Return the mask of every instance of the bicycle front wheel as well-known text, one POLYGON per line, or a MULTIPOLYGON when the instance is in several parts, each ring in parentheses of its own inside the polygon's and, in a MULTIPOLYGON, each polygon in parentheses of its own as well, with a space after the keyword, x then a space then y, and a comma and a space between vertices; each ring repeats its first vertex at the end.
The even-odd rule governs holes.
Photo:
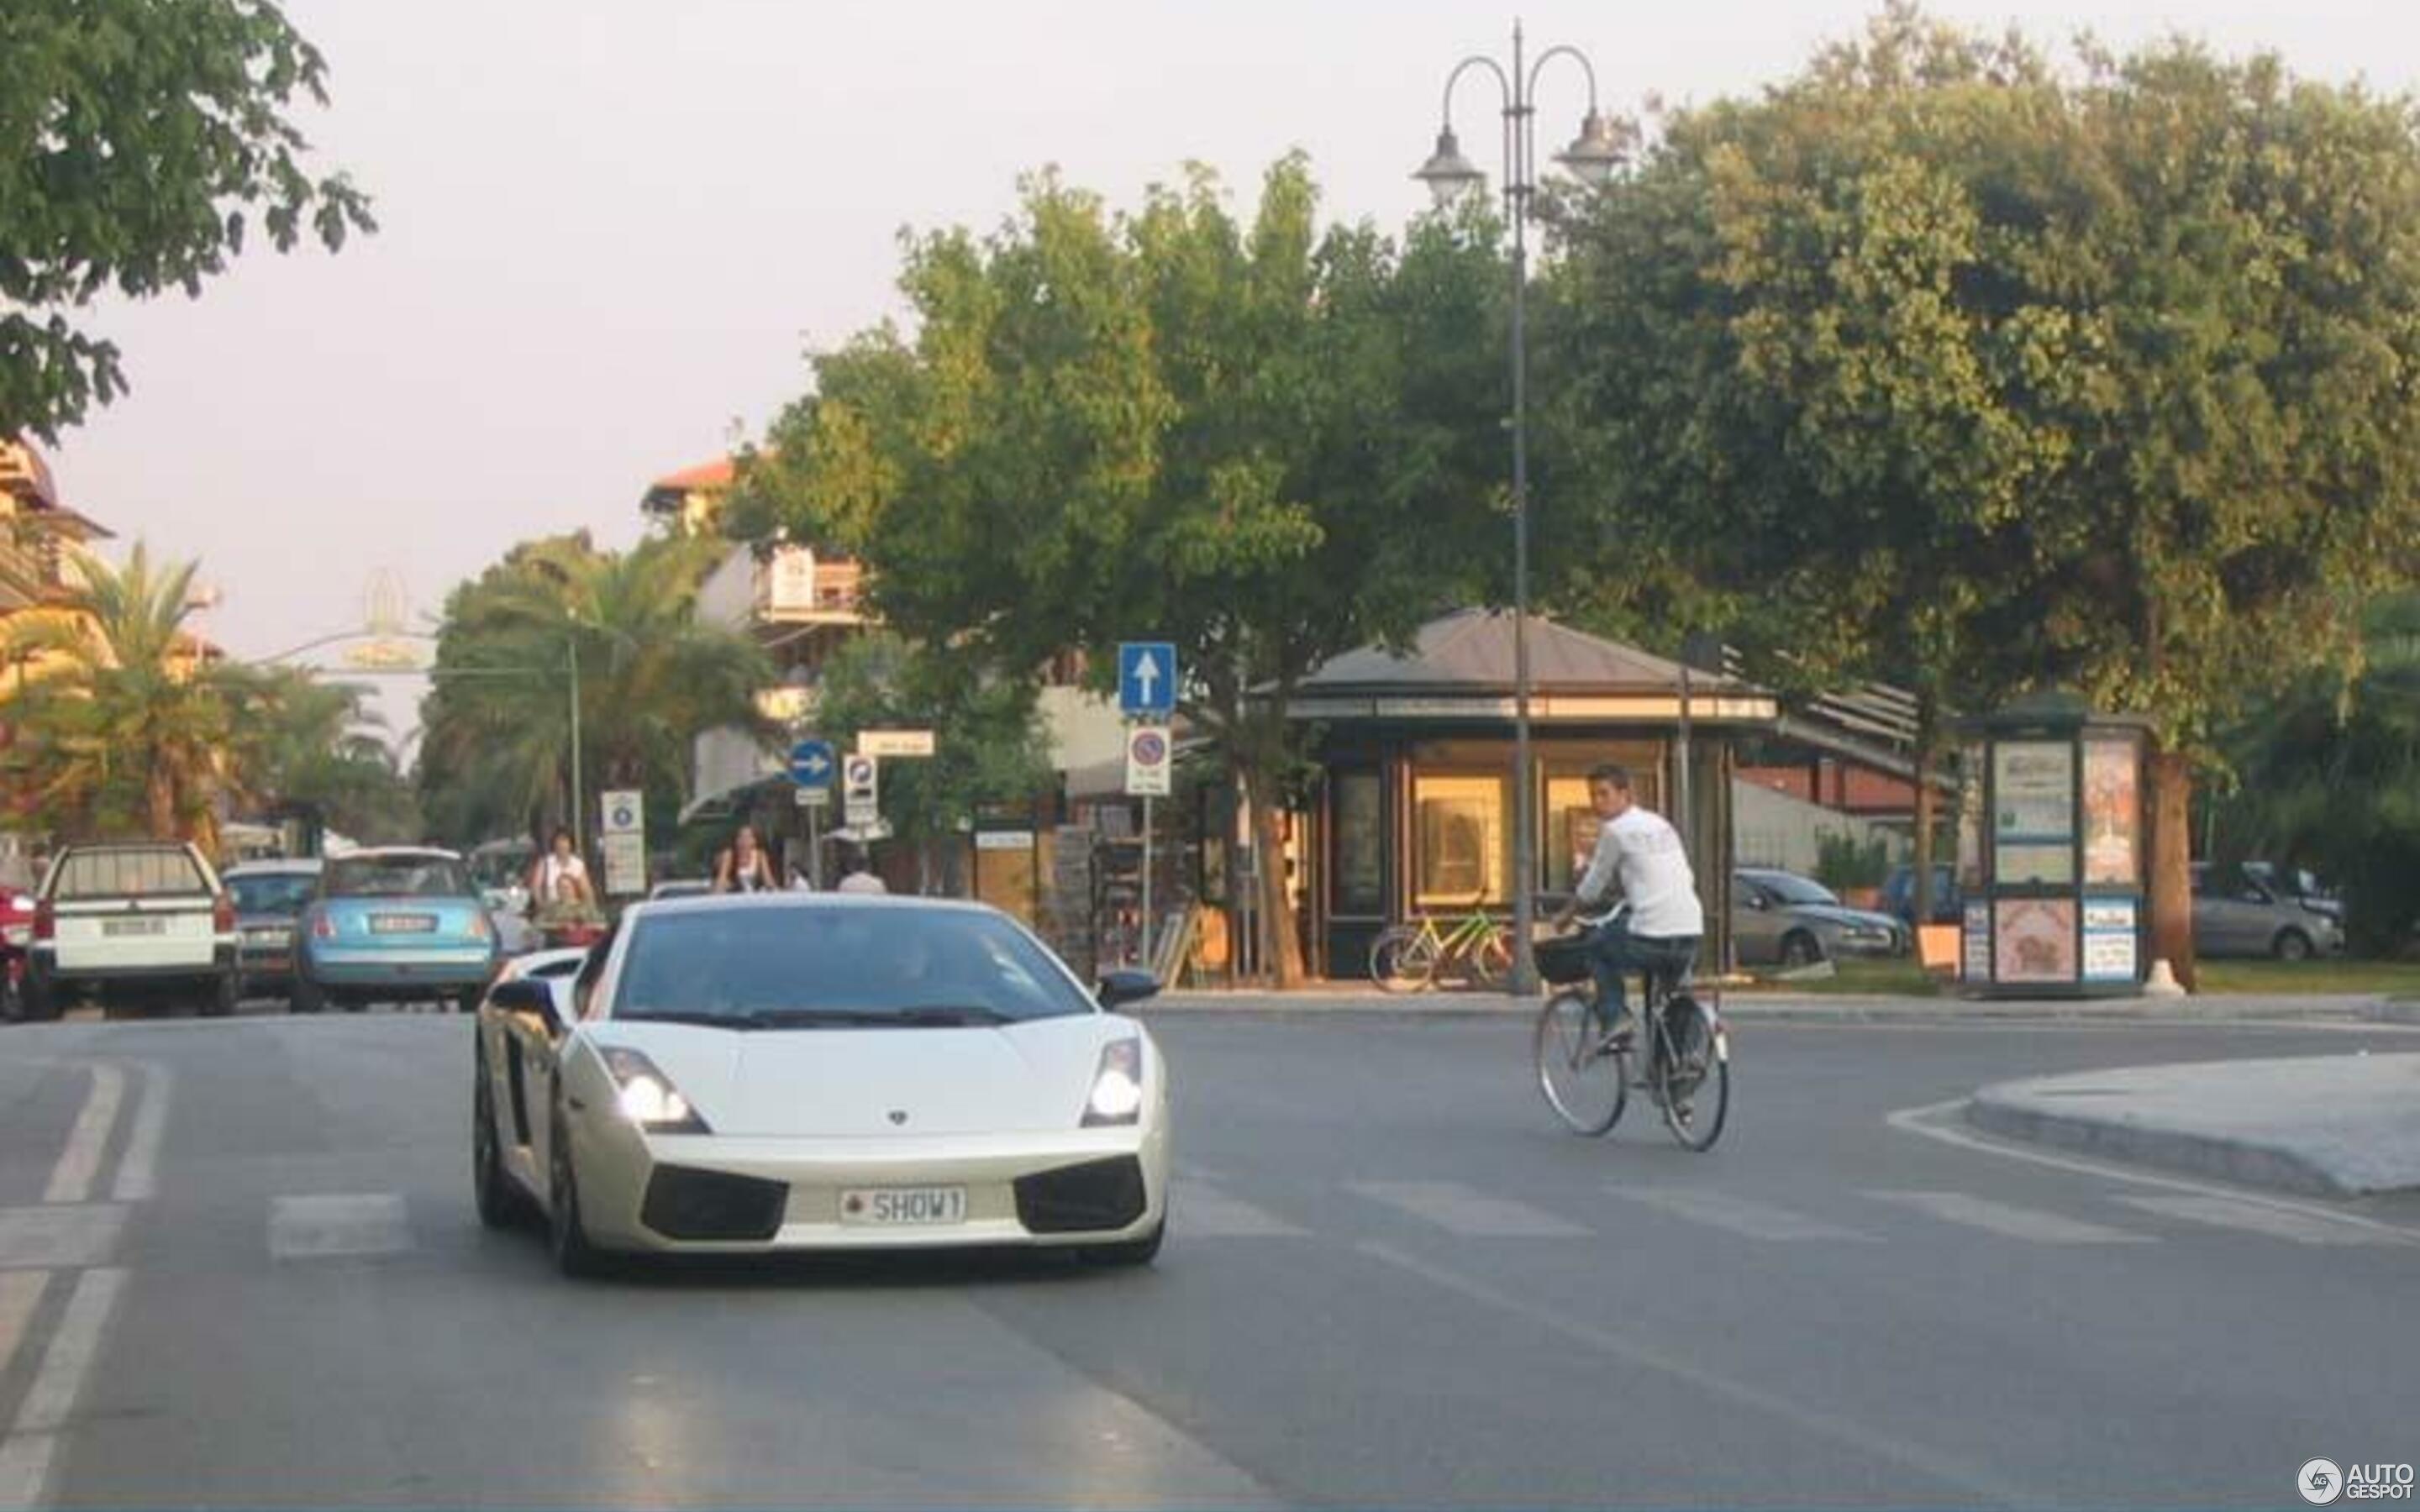
POLYGON ((1710 1149, 1720 1136, 1727 1119, 1729 1090, 1728 1039, 1715 1013, 1691 997, 1671 1005, 1681 1012, 1667 1015, 1665 1054, 1659 1073, 1663 1119, 1674 1137, 1687 1149, 1700 1152, 1710 1149))
POLYGON ((1422 931, 1407 926, 1393 926, 1382 932, 1373 943, 1369 959, 1371 979, 1383 990, 1392 993, 1408 993, 1421 990, 1431 985, 1437 964, 1436 942, 1422 931))
POLYGON ((1542 1009, 1533 1032, 1533 1057, 1542 1093, 1561 1120, 1575 1133, 1594 1136, 1607 1133, 1619 1119, 1626 1104, 1629 1077, 1628 1057, 1621 1050, 1605 1048, 1606 1030, 1590 995, 1569 990, 1553 995, 1542 1009))
POLYGON ((1466 958, 1472 986, 1482 991, 1497 991, 1510 978, 1512 963, 1510 931, 1500 929, 1493 929, 1467 947, 1466 958))

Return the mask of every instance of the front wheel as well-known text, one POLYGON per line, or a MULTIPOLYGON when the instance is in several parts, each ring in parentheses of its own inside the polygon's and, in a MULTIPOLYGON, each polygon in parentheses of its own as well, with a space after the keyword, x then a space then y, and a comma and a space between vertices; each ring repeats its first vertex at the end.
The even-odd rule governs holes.
POLYGON ((1466 957, 1472 986, 1483 991, 1497 991, 1510 977, 1512 966, 1510 931, 1495 928, 1469 948, 1466 957))
POLYGON ((1780 964, 1784 969, 1795 970, 1813 965, 1823 958, 1822 949, 1813 936, 1803 932, 1792 932, 1784 940, 1781 948, 1780 964))
POLYGON ((1666 1126, 1683 1146, 1699 1153, 1711 1149, 1721 1134, 1727 1119, 1729 1088, 1728 1036, 1715 1013, 1693 998, 1679 998, 1666 1007, 1666 1052, 1659 1072, 1659 1100, 1666 1126))
POLYGON ((1373 943, 1370 955, 1370 977, 1381 989, 1392 993, 1408 993, 1422 990, 1432 984, 1437 964, 1435 943, 1424 932, 1401 924, 1383 931, 1373 943))
POLYGON ((507 1174, 503 1169, 502 1149, 496 1133, 493 1096, 484 1050, 474 1056, 473 1127, 473 1131, 474 1199, 477 1212, 484 1227, 498 1230, 513 1226, 522 1215, 523 1208, 507 1174))
POLYGON ((308 976, 307 969, 298 964, 289 998, 289 1010, 294 1014, 315 1014, 323 1012, 326 1007, 324 989, 308 976))
POLYGON ((1628 1055, 1621 1049, 1607 1045, 1607 1029, 1590 994, 1568 989, 1550 997, 1541 1011, 1533 1031, 1533 1058, 1542 1093, 1561 1120, 1575 1133, 1592 1136, 1605 1134, 1617 1123, 1626 1104, 1629 1077, 1628 1055))
POLYGON ((2273 950, 2276 959, 2288 962, 2299 962, 2310 959, 2314 952, 2312 942, 2307 935, 2297 930, 2288 929, 2280 933, 2273 944, 2273 950))
POLYGON ((558 1109, 550 1134, 550 1173, 549 1236, 551 1252, 560 1273, 569 1278, 588 1278, 602 1274, 606 1268, 606 1256, 588 1242, 579 1209, 578 1187, 567 1128, 558 1109))

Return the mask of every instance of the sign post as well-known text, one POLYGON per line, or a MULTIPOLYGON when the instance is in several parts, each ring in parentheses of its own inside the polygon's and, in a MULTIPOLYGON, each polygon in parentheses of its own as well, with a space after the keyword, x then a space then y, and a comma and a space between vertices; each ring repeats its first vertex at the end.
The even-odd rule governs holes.
POLYGON ((860 751, 845 757, 842 764, 845 822, 851 827, 870 827, 878 822, 878 759, 860 751))
POLYGON ((1143 721, 1128 731, 1126 793, 1143 798, 1140 940, 1143 967, 1153 965, 1153 903, 1154 798, 1171 794, 1170 772, 1171 741, 1168 724, 1173 714, 1179 679, 1174 646, 1170 641, 1121 642, 1118 656, 1121 714, 1128 719, 1143 721))
POLYGON ((614 790, 601 794, 606 894, 614 897, 631 897, 645 891, 644 821, 644 793, 636 790, 614 790))
POLYGON ((1128 730, 1125 792, 1131 796, 1140 796, 1143 808, 1140 898, 1141 923, 1140 941, 1142 963, 1147 969, 1153 963, 1155 798, 1171 794, 1171 733, 1165 725, 1140 725, 1128 730))
POLYGON ((789 775, 795 786, 795 801, 806 813, 809 877, 810 885, 819 889, 823 886, 820 849, 820 817, 830 802, 832 778, 838 764, 830 742, 808 737, 792 746, 789 760, 789 775))

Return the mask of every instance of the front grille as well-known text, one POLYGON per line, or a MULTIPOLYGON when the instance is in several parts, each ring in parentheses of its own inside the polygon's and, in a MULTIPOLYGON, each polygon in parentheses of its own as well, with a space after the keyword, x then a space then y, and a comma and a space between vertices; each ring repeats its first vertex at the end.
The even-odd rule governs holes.
POLYGON ((1124 1229, 1140 1219, 1147 1208, 1143 1173, 1139 1159, 1129 1155, 1093 1161, 1018 1179, 1014 1184, 1019 1220, 1029 1231, 1037 1234, 1124 1229))
POLYGON ((651 1175, 641 1215, 648 1228, 669 1239, 690 1241, 763 1241, 772 1238, 781 1224, 788 1190, 784 1183, 727 1173, 661 1165, 651 1175))

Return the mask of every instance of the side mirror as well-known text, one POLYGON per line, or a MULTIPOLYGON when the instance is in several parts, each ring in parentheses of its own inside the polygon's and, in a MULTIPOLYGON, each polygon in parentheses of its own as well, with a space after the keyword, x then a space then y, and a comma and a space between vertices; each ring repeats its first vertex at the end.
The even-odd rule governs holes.
POLYGON ((1108 972, 1101 980, 1095 996, 1104 1008, 1114 1009, 1156 996, 1161 991, 1161 983, 1149 971, 1124 969, 1108 972))
POLYGON ((1751 892, 1743 901, 1749 909, 1756 911, 1767 911, 1770 906, 1768 899, 1761 893, 1751 892))

